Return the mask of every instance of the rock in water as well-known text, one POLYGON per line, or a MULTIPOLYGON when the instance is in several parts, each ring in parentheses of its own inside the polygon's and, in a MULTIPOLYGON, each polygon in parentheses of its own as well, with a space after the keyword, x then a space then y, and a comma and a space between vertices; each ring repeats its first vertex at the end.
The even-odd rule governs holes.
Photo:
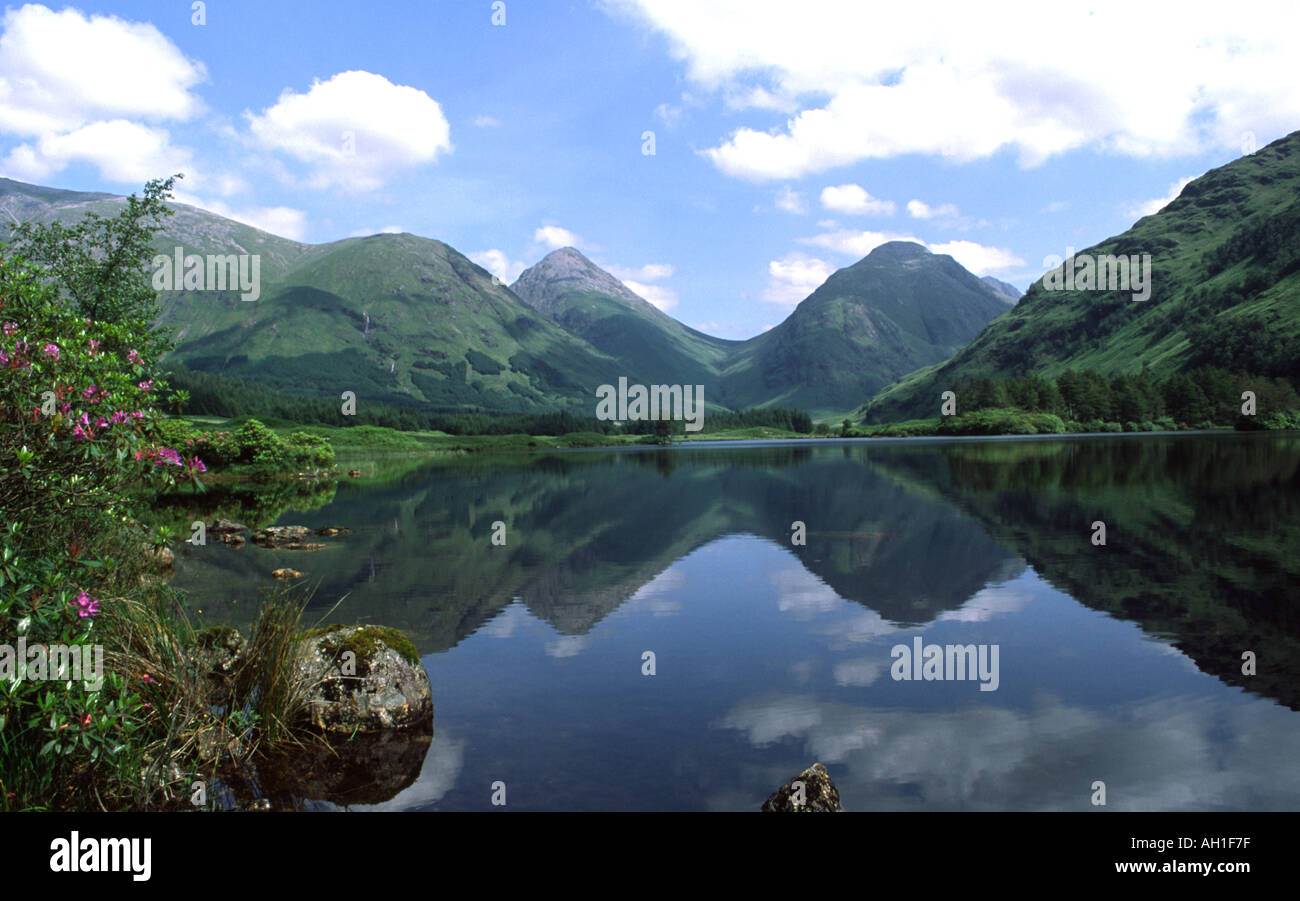
POLYGON ((431 726, 433 711, 431 686, 426 672, 412 644, 400 631, 386 627, 367 626, 335 626, 308 631, 302 639, 300 665, 310 687, 307 714, 314 727, 328 732, 371 732, 395 728, 431 726))
POLYGON ((289 543, 299 541, 309 534, 310 530, 306 527, 301 525, 290 525, 286 526, 274 526, 258 530, 252 534, 253 543, 266 547, 277 548, 289 543))
POLYGON ((822 763, 815 763, 774 792, 764 803, 761 812, 839 812, 841 808, 838 791, 822 763))

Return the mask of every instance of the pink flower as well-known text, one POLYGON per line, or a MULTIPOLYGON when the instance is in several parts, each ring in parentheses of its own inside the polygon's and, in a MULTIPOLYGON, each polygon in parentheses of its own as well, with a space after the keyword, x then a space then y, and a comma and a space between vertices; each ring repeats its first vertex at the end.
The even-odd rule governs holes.
POLYGON ((80 591, 75 600, 75 604, 78 608, 78 614, 79 618, 88 618, 97 615, 99 611, 99 602, 93 599, 83 590, 80 591))
POLYGON ((6 321, 2 328, 4 336, 9 337, 13 336, 16 332, 17 328, 17 324, 11 321, 6 321))
POLYGON ((185 466, 179 454, 175 449, 163 447, 153 447, 146 450, 137 451, 134 456, 135 460, 149 459, 155 467, 159 466, 165 463, 178 466, 185 466))
POLYGON ((136 350, 131 349, 128 354, 128 361, 133 364, 142 364, 143 360, 136 350))
POLYGON ((97 352, 101 342, 99 339, 89 339, 89 346, 90 354, 93 355, 97 352))
POLYGON ((190 472, 200 472, 198 473, 206 472, 206 465, 196 456, 191 459, 189 466, 190 472))
POLYGON ((43 348, 43 353, 46 358, 57 362, 60 358, 60 351, 57 345, 53 343, 46 343, 43 348))
POLYGON ((147 392, 152 389, 153 381, 152 379, 139 382, 137 387, 142 391, 147 392))

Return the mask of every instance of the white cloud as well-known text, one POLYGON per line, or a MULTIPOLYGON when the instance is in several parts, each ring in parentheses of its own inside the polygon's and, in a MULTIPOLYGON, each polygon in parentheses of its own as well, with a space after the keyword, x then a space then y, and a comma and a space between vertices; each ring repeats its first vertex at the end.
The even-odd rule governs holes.
POLYGON ((993 585, 982 589, 965 601, 959 609, 941 612, 935 621, 985 622, 999 616, 1018 612, 1034 600, 1033 593, 1017 585, 993 585))
POLYGON ((253 207, 233 209, 218 200, 204 202, 190 196, 177 193, 176 199, 200 207, 227 218, 232 219, 276 235, 298 241, 304 241, 307 233, 308 218, 304 211, 284 206, 266 207, 253 207))
POLYGON ((802 195, 788 186, 784 186, 777 194, 775 202, 777 207, 782 210, 794 214, 803 214, 807 212, 807 207, 802 195))
POLYGON ((837 662, 833 669, 833 676, 837 686, 866 687, 871 685, 878 680, 888 667, 888 661, 877 657, 837 662))
POLYGON ((961 240, 937 244, 927 245, 933 253, 950 255, 965 268, 977 276, 982 276, 997 272, 1002 272, 1018 266, 1023 266, 1026 262, 1009 250, 979 244, 974 242, 961 240))
POLYGON ((182 170, 193 176, 190 150, 172 145, 169 132, 159 123, 192 119, 203 106, 191 89, 207 77, 202 64, 189 60, 151 24, 131 22, 112 16, 88 16, 73 8, 57 12, 32 4, 6 11, 0 22, 0 132, 30 139, 12 148, 3 163, 8 174, 34 181, 45 181, 73 163, 93 164, 105 180, 136 184, 182 170))
POLYGON ((469 259, 486 269, 506 285, 513 284, 527 266, 521 261, 513 261, 501 250, 495 248, 479 252, 468 254, 469 259))
POLYGON ((545 653, 551 657, 561 659, 576 656, 591 645, 593 640, 590 635, 561 635, 552 641, 546 642, 544 649, 545 653))
POLYGON ((487 115, 477 115, 473 121, 473 126, 481 128, 493 128, 501 126, 501 121, 494 117, 487 115))
POLYGON ((1154 214, 1177 198, 1188 183, 1195 179, 1194 175, 1180 179, 1169 187, 1169 192, 1166 196, 1146 201, 1133 206, 1127 211, 1128 215, 1138 218, 1154 214))
POLYGON ((192 171, 191 153, 186 149, 173 146, 166 130, 119 119, 93 123, 64 134, 47 134, 35 141, 14 147, 4 161, 5 170, 18 178, 41 182, 72 164, 83 162, 93 164, 107 181, 140 184, 164 174, 192 171))
POLYGON ((651 263, 640 267, 632 268, 611 264, 602 264, 602 268, 621 280, 632 279, 643 281, 659 281, 671 277, 675 270, 671 264, 659 263, 651 263))
POLYGON ((845 214, 864 215, 893 215, 896 205, 891 201, 886 201, 874 198, 858 184, 846 184, 838 186, 829 186, 823 189, 820 196, 820 202, 824 208, 845 214))
POLYGON ((126 21, 115 16, 88 15, 71 8, 55 12, 44 6, 31 4, 6 11, 0 22, 0 131, 34 138, 71 132, 93 122, 111 119, 188 120, 201 109, 200 100, 190 89, 207 78, 203 64, 187 59, 173 43, 150 24, 126 21))
POLYGON ((666 312, 678 306, 679 298, 675 290, 666 286, 651 284, 671 277, 675 271, 675 267, 666 263, 651 263, 638 267, 626 267, 615 264, 599 263, 601 267, 620 280, 627 288, 659 309, 666 312))
POLYGON ((622 283, 630 290, 665 313, 678 305, 679 299, 674 289, 665 286, 649 284, 627 279, 621 279, 622 283))
POLYGON ((932 207, 920 200, 914 199, 907 203, 908 214, 913 218, 926 220, 936 218, 953 218, 959 215, 959 209, 954 204, 942 204, 936 207, 932 207))
POLYGON ((760 327, 757 331, 752 327, 734 323, 721 323, 713 320, 690 324, 691 328, 706 334, 731 340, 741 340, 753 337, 756 333, 770 329, 772 325, 768 324, 760 327))
POLYGON ((1024 265, 1024 261, 1009 250, 963 240, 940 243, 930 243, 910 235, 872 231, 839 230, 797 239, 797 243, 824 248, 857 259, 862 258, 881 245, 893 241, 906 241, 921 244, 934 253, 949 255, 974 274, 982 276, 1024 265))
POLYGON ((1264 137, 1287 134, 1300 119, 1300 93, 1294 90, 1294 62, 1300 39, 1300 6, 1285 0, 1261 0, 1249 13, 1209 0, 1188 0, 1173 17, 1164 6, 1102 1, 1086 5, 945 4, 940 14, 922 5, 851 4, 835 0, 805 0, 794 17, 785 2, 750 0, 606 0, 606 6, 618 9, 665 36, 691 87, 714 92, 737 110, 791 110, 783 128, 744 124, 704 153, 723 173, 747 179, 790 179, 863 160, 917 153, 966 162, 1010 149, 1026 167, 1081 147, 1136 157, 1166 157, 1239 147, 1247 130, 1264 137))
POLYGON ((527 624, 531 617, 524 605, 516 600, 477 630, 477 634, 500 639, 505 639, 513 637, 518 629, 527 624))
POLYGON ((388 225, 378 229, 372 228, 363 228, 355 230, 349 233, 349 237, 367 237, 379 234, 399 234, 407 231, 398 225, 388 225))
POLYGON ((769 277, 763 296, 764 301, 792 308, 796 306, 819 286, 835 271, 835 267, 825 261, 799 253, 792 253, 781 259, 769 261, 769 277))
POLYGON ((806 238, 797 239, 799 243, 821 247, 855 258, 863 257, 882 244, 894 241, 908 241, 924 244, 920 239, 905 234, 880 232, 867 230, 861 231, 842 229, 836 231, 824 233, 806 238))
POLYGON ((452 149, 449 126, 439 104, 420 89, 391 83, 385 77, 365 71, 346 71, 324 81, 317 80, 304 95, 285 89, 276 104, 257 115, 246 113, 253 137, 263 148, 283 152, 308 166, 310 186, 318 188, 335 187, 361 191, 377 189, 395 171, 428 163, 452 149))
POLYGON ((579 236, 567 229, 557 226, 549 225, 540 227, 535 230, 533 240, 537 243, 542 244, 553 250, 571 246, 577 248, 582 247, 585 243, 579 236))
POLYGON ((655 107, 653 114, 669 128, 675 128, 681 121, 683 114, 683 108, 665 103, 662 103, 655 107))

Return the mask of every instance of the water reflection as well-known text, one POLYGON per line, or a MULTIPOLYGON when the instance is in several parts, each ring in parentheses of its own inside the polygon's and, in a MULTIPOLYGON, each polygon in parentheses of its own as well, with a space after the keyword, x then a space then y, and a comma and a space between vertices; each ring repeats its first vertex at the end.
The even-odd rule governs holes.
POLYGON ((829 767, 847 809, 1086 809, 1093 780, 1107 781, 1110 808, 1123 809, 1300 808, 1300 786, 1291 764, 1300 748, 1300 620, 1292 601, 1300 579, 1300 449, 1294 437, 1228 435, 1079 441, 902 443, 557 454, 425 466, 373 487, 344 483, 326 506, 280 514, 278 522, 349 526, 353 534, 314 554, 216 546, 183 550, 176 580, 205 612, 235 622, 249 615, 271 569, 292 564, 316 584, 317 616, 349 594, 332 619, 390 624, 411 632, 433 680, 439 735, 425 751, 419 777, 376 805, 382 809, 487 809, 491 782, 506 780, 512 809, 755 809, 773 788, 817 758, 829 767), (999 644, 1003 671, 998 692, 980 693, 973 683, 894 682, 889 648, 919 635, 928 642, 999 644), (1091 546, 1089 523, 1107 521, 1108 546, 1091 546), (1258 655, 1258 676, 1241 674, 1243 649, 1258 655), (509 525, 506 547, 489 542, 496 519, 509 525), (657 654, 657 675, 641 675, 641 654, 657 654), (806 523, 807 546, 790 542, 795 520, 806 523))

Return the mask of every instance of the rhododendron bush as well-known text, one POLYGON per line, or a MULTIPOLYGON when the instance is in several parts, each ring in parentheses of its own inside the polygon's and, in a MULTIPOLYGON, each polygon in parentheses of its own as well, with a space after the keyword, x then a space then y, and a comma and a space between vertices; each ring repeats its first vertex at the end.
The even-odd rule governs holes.
MULTIPOLYGON (((203 462, 160 441, 160 394, 167 389, 155 366, 166 344, 151 331, 147 305, 102 302, 102 297, 138 297, 144 262, 116 266, 94 306, 108 318, 94 318, 52 265, 33 266, 9 248, 0 247, 0 505, 5 519, 0 534, 0 782, 0 806, 60 806, 79 793, 83 796, 139 779, 140 749, 136 734, 150 724, 149 702, 140 694, 142 674, 121 671, 108 624, 115 610, 148 597, 147 533, 136 521, 129 499, 149 496, 138 488, 164 487, 195 478, 203 462), (68 678, 52 665, 56 648, 63 659, 104 662, 107 645, 109 662, 100 678, 68 678)), ((65 260, 94 248, 69 248, 65 260)))

